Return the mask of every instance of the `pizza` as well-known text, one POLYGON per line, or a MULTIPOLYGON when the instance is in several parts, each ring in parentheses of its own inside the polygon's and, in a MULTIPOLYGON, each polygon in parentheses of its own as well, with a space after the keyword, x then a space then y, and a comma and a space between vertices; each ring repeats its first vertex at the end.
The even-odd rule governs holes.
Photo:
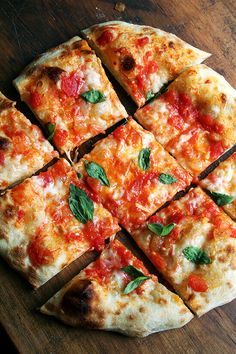
POLYGON ((135 116, 142 125, 153 133, 158 141, 177 159, 180 164, 191 172, 194 177, 197 176, 227 150, 236 143, 236 92, 222 76, 203 64, 190 68, 181 74, 174 82, 169 85, 167 92, 141 109, 136 112, 135 116))
POLYGON ((131 231, 132 236, 139 246, 146 254, 156 267, 170 283, 190 308, 199 316, 216 307, 229 302, 236 297, 236 224, 199 188, 192 189, 189 193, 179 200, 171 202, 169 206, 161 210, 152 217, 138 229, 131 231))
POLYGON ((65 153, 70 157, 70 151, 77 147, 90 138, 100 133, 104 133, 106 129, 128 115, 120 102, 101 65, 100 59, 98 59, 87 43, 79 37, 75 37, 70 40, 54 48, 43 54, 29 65, 18 78, 14 79, 14 84, 19 92, 23 101, 27 103, 44 126, 48 129, 51 139, 60 152, 65 153))
POLYGON ((34 287, 39 287, 71 262, 88 250, 102 250, 106 238, 114 236, 119 229, 117 222, 107 210, 93 200, 93 195, 86 188, 82 181, 77 177, 76 173, 66 160, 61 159, 46 171, 30 178, 8 191, 1 197, 0 206, 0 254, 8 261, 11 266, 22 273, 34 287))
POLYGON ((210 195, 215 202, 224 209, 225 212, 235 220, 236 220, 236 152, 233 155, 223 162, 217 167, 204 179, 199 182, 200 185, 207 190, 210 195))
POLYGON ((98 259, 82 271, 67 284, 44 305, 41 308, 41 312, 58 318, 65 323, 72 326, 76 326, 120 332, 127 335, 143 337, 152 333, 174 328, 181 327, 191 320, 193 316, 178 296, 159 283, 157 278, 149 273, 140 260, 139 260, 123 245, 119 241, 115 240, 106 248, 98 259))
POLYGON ((75 166, 76 171, 80 174, 81 178, 91 191, 97 196, 98 200, 111 212, 113 216, 117 217, 121 225, 128 229, 133 225, 138 225, 145 220, 167 201, 171 199, 177 192, 186 188, 190 183, 192 179, 189 173, 182 168, 163 148, 155 139, 152 133, 146 131, 131 118, 126 124, 119 127, 110 135, 96 144, 93 150, 82 158, 75 166))
POLYGON ((29 120, 19 111, 15 107, 15 102, 8 99, 0 92, 0 190, 3 190, 9 186, 31 175, 39 170, 51 160, 58 155, 49 142, 44 137, 40 129, 35 125, 31 124, 29 120))
POLYGON ((211 55, 188 44, 174 35, 152 27, 136 25, 124 22, 115 21, 95 25, 83 31, 82 32, 90 44, 101 58, 103 62, 140 108, 144 103, 156 94, 165 84, 174 79, 184 70, 189 66, 200 63, 211 55))

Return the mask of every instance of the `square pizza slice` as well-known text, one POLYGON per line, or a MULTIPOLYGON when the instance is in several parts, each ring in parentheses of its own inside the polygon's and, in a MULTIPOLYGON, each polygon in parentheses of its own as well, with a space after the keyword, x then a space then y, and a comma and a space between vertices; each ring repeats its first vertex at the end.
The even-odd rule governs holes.
POLYGON ((135 116, 142 125, 153 133, 158 141, 175 157, 182 166, 186 168, 196 177, 228 149, 236 143, 236 92, 224 78, 213 70, 202 64, 190 68, 181 74, 174 82, 169 85, 167 92, 141 109, 136 112, 135 116))
POLYGON ((123 244, 115 239, 102 253, 98 259, 83 270, 50 299, 41 308, 42 313, 56 317, 65 323, 74 326, 121 332, 125 335, 143 337, 153 333, 173 328, 181 327, 187 323, 192 319, 193 315, 178 296, 159 283, 157 277, 149 273, 140 260, 135 257, 123 244))
POLYGON ((126 124, 119 127, 111 134, 100 142, 98 142, 92 152, 84 156, 75 167, 76 171, 80 173, 81 177, 84 182, 111 213, 118 218, 120 223, 127 229, 132 225, 137 225, 141 223, 145 220, 167 201, 171 199, 177 192, 184 189, 190 184, 192 179, 189 173, 182 168, 176 161, 155 139, 152 133, 145 130, 137 123, 131 119, 126 124))
POLYGON ((236 153, 235 153, 223 162, 217 167, 203 180, 199 181, 200 186, 208 190, 209 194, 216 203, 224 209, 226 213, 230 215, 236 221, 236 153))
POLYGON ((208 311, 231 301, 236 297, 236 225, 199 187, 192 190, 186 195, 179 200, 171 202, 169 206, 161 210, 152 217, 138 229, 131 231, 132 236, 138 245, 146 254, 156 267, 171 284, 178 293, 195 313, 200 316, 208 311))
POLYGON ((55 145, 62 153, 66 152, 68 156, 70 151, 82 144, 83 142, 96 135, 103 132, 108 128, 123 118, 127 116, 126 112, 107 77, 100 61, 88 45, 87 42, 79 37, 75 37, 70 40, 54 48, 43 54, 29 65, 18 78, 14 79, 14 83, 22 98, 30 107, 41 122, 49 130, 50 136, 55 145))
POLYGON ((112 21, 99 24, 82 31, 86 38, 101 58, 103 62, 136 103, 140 107, 156 93, 161 89, 163 85, 177 77, 183 70, 192 65, 200 63, 211 55, 190 45, 173 34, 148 26, 136 25, 119 21, 112 21))
POLYGON ((0 191, 15 183, 33 174, 40 169, 54 158, 58 156, 58 153, 54 150, 52 146, 44 137, 41 131, 37 126, 32 124, 22 113, 15 108, 15 102, 8 99, 0 92, 0 191))
POLYGON ((99 250, 103 248, 105 239, 114 236, 119 229, 117 222, 108 211, 94 201, 92 196, 79 179, 73 169, 66 160, 61 159, 46 171, 30 178, 5 193, 0 199, 0 253, 8 262, 14 268, 22 273, 34 287, 40 286, 66 266, 86 251, 94 249, 99 250))

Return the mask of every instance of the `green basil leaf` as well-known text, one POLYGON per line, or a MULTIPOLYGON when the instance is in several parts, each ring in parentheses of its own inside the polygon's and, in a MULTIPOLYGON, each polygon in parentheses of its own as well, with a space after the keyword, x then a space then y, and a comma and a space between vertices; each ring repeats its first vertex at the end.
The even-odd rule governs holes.
POLYGON ((128 294, 134 290, 142 284, 145 280, 150 279, 150 277, 148 276, 142 276, 135 278, 135 279, 128 283, 124 290, 123 291, 124 294, 128 294))
POLYGON ((56 124, 53 124, 49 122, 46 124, 46 127, 48 134, 47 140, 50 141, 52 140, 55 132, 56 124))
POLYGON ((192 262, 196 264, 209 264, 211 263, 211 259, 209 257, 206 252, 197 247, 191 246, 187 246, 189 247, 184 248, 182 252, 187 259, 192 262))
POLYGON ((177 179, 171 175, 169 174, 161 173, 159 177, 159 181, 164 184, 171 184, 177 182, 177 179))
POLYGON ((148 170, 150 167, 150 157, 151 149, 149 148, 146 148, 142 149, 139 153, 138 159, 138 163, 139 167, 143 170, 148 170))
POLYGON ((92 103, 94 104, 102 102, 106 100, 106 97, 101 91, 93 89, 89 91, 87 91, 85 92, 80 95, 86 102, 92 103))
POLYGON ((86 171, 89 176, 94 178, 98 180, 103 186, 110 186, 110 184, 105 171, 102 166, 92 161, 91 162, 85 161, 84 163, 86 171))
POLYGON ((142 276, 144 276, 144 275, 140 270, 135 267, 131 265, 129 265, 127 266, 122 268, 122 272, 123 271, 128 274, 134 277, 135 278, 142 276))
POLYGON ((92 201, 83 190, 76 186, 72 184, 70 184, 70 190, 69 201, 68 199, 70 209, 73 214, 81 223, 86 224, 88 220, 93 220, 94 209, 94 205, 92 201))
POLYGON ((152 91, 151 89, 147 94, 146 97, 146 102, 152 99, 155 95, 152 91))
POLYGON ((78 178, 81 179, 83 178, 83 175, 79 172, 76 173, 78 178))
POLYGON ((160 223, 152 223, 148 224, 148 229, 159 236, 166 236, 173 230, 176 225, 175 223, 171 223, 167 225, 164 225, 160 223))
POLYGON ((208 191, 208 193, 218 206, 223 206, 229 204, 233 201, 234 201, 235 198, 231 196, 228 195, 215 192, 208 191))

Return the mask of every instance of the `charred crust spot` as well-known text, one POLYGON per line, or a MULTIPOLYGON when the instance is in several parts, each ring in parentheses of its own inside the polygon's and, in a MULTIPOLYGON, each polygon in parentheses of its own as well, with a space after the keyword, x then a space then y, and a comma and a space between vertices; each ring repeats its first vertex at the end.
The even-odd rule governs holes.
POLYGON ((71 46, 72 51, 73 49, 86 50, 91 51, 90 48, 85 40, 77 40, 79 41, 75 41, 71 46))
POLYGON ((130 55, 128 55, 124 56, 121 60, 121 67, 123 71, 129 71, 133 70, 135 66, 135 62, 134 58, 130 55))
POLYGON ((0 99, 0 112, 7 109, 13 108, 15 106, 15 102, 12 101, 7 99, 0 99))
POLYGON ((232 286, 234 285, 230 282, 227 282, 226 285, 230 288, 234 287, 232 286))
POLYGON ((7 239, 7 234, 4 232, 6 231, 0 230, 0 239, 7 239))
POLYGON ((81 54, 88 55, 93 54, 94 51, 92 50, 87 50, 89 49, 85 50, 81 50, 81 54))
POLYGON ((159 298, 156 300, 156 304, 157 302, 158 304, 163 305, 167 304, 167 300, 163 298, 159 298))
POLYGON ((134 314, 130 314, 126 317, 130 320, 135 320, 135 318, 136 318, 134 314))
POLYGON ((45 67, 44 70, 44 74, 46 74, 49 78, 51 80, 55 83, 57 83, 59 81, 60 77, 60 75, 64 72, 66 71, 58 67, 45 67))
POLYGON ((221 101, 224 105, 227 101, 227 97, 223 92, 220 97, 221 97, 221 101))
POLYGON ((5 137, 1 137, 0 135, 0 150, 7 150, 9 149, 11 145, 11 141, 7 138, 5 137))
POLYGON ((72 285, 70 289, 64 294, 62 301, 62 308, 65 313, 71 315, 80 316, 84 316, 88 315, 91 311, 91 307, 90 304, 93 297, 93 293, 90 281, 86 279, 80 279, 77 284, 72 285))
POLYGON ((142 306, 139 307, 139 312, 142 313, 146 312, 145 311, 145 308, 142 306))
POLYGON ((170 46, 168 47, 174 49, 175 48, 174 43, 175 42, 170 41, 168 45, 170 46))
POLYGON ((9 205, 10 206, 7 206, 4 212, 4 216, 8 219, 13 218, 15 215, 15 210, 13 206, 9 205))

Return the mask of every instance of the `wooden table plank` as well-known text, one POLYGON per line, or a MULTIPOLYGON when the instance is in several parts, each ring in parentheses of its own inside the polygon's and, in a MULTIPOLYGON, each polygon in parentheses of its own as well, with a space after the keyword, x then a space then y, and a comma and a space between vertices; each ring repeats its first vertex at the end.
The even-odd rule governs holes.
MULTIPOLYGON (((10 98, 20 100, 11 82, 34 57, 47 49, 60 43, 79 33, 80 30, 95 23, 111 20, 121 20, 150 25, 172 32, 188 42, 214 54, 206 63, 227 77, 226 78, 231 84, 236 85, 235 39, 236 35, 236 0, 221 1, 213 0, 132 0, 122 1, 127 5, 124 14, 114 10, 115 1, 103 0, 104 1, 89 0, 85 1, 67 0, 30 1, 26 0, 2 0, 1 4, 0 19, 0 50, 1 54, 0 77, 0 90, 10 98)), ((64 326, 52 318, 41 315, 36 309, 40 305, 93 258, 91 254, 82 257, 36 292, 32 290, 22 278, 7 266, 4 261, 0 260, 0 321, 20 352, 25 353, 81 353, 85 354, 108 353, 120 353, 124 354, 147 353, 231 353, 236 352, 236 301, 212 311, 200 319, 196 318, 184 328, 153 335, 143 339, 133 339, 114 333, 80 330, 64 326)), ((109 75, 122 101, 128 108, 129 113, 134 113, 135 106, 114 79, 109 75)), ((17 106, 34 122, 34 117, 23 103, 19 102, 17 106)), ((150 269, 150 263, 135 247, 133 242, 128 242, 132 249, 138 253, 150 269)))

